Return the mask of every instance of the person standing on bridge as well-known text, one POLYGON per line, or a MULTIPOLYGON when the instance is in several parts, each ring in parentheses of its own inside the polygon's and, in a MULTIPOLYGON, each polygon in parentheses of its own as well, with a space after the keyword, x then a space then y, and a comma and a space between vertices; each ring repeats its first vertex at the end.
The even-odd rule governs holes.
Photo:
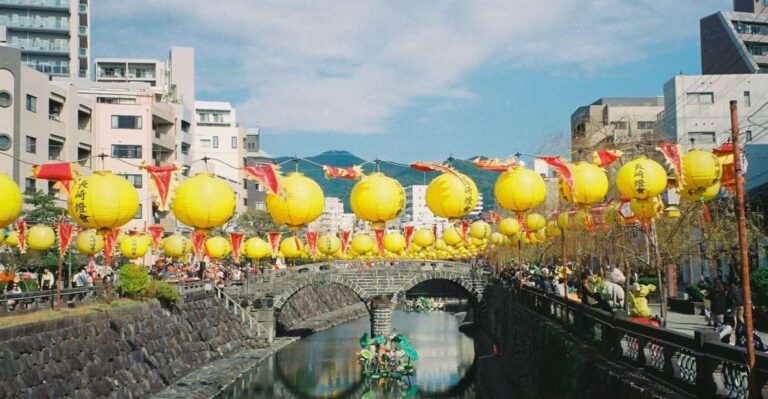
POLYGON ((723 324, 725 315, 727 308, 727 295, 722 282, 718 280, 715 284, 710 294, 711 308, 713 316, 713 321, 716 328, 723 324))
POLYGON ((728 290, 728 298, 733 310, 733 314, 735 321, 733 326, 738 326, 744 323, 744 305, 745 303, 743 290, 739 284, 734 281, 732 281, 728 290))

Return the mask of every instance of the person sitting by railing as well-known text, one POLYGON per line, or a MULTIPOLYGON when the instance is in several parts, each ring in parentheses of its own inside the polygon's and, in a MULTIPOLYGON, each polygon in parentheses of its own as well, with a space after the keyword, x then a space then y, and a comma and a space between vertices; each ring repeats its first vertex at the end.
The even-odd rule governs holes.
POLYGON ((12 311, 17 307, 18 301, 14 299, 9 299, 15 296, 22 294, 21 286, 19 284, 19 278, 17 277, 12 281, 8 282, 6 289, 6 296, 9 298, 7 302, 8 309, 12 311))

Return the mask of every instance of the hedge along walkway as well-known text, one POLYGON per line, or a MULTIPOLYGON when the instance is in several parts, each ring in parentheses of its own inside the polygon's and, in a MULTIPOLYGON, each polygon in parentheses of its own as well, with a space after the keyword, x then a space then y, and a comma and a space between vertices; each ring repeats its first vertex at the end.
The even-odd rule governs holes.
POLYGON ((47 309, 43 309, 32 312, 20 314, 13 314, 0 317, 0 329, 26 324, 58 319, 76 316, 128 307, 135 306, 141 302, 125 298, 121 298, 110 303, 98 302, 82 305, 72 308, 68 308, 65 301, 60 310, 47 309))

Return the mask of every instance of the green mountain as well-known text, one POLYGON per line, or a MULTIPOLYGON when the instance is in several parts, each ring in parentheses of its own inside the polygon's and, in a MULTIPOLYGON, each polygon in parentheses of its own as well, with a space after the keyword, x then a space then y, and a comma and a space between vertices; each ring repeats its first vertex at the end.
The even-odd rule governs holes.
MULTIPOLYGON (((346 213, 351 211, 349 200, 349 195, 356 181, 344 179, 326 179, 321 165, 327 165, 339 167, 346 167, 360 165, 365 173, 372 173, 376 167, 376 162, 362 159, 346 151, 332 150, 315 156, 299 159, 295 161, 293 157, 275 157, 275 162, 281 165, 282 172, 286 174, 297 170, 320 184, 326 197, 339 197, 344 203, 346 213)), ((494 201, 493 188, 499 173, 478 169, 471 161, 465 160, 453 159, 449 162, 457 170, 473 179, 483 196, 485 209, 492 208, 494 201)), ((381 172, 399 181, 403 187, 414 185, 427 184, 435 177, 439 175, 439 172, 423 172, 412 169, 407 165, 381 160, 378 167, 381 172)), ((444 163, 449 163, 448 159, 444 163)))

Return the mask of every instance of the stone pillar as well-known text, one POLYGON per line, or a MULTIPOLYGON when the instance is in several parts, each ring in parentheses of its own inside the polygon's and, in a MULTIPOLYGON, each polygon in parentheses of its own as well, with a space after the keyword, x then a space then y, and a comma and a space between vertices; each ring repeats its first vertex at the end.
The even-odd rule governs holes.
POLYGON ((388 336, 391 332, 391 316, 392 312, 390 298, 376 298, 371 301, 370 317, 371 323, 371 335, 375 336, 379 335, 384 336, 388 336))

